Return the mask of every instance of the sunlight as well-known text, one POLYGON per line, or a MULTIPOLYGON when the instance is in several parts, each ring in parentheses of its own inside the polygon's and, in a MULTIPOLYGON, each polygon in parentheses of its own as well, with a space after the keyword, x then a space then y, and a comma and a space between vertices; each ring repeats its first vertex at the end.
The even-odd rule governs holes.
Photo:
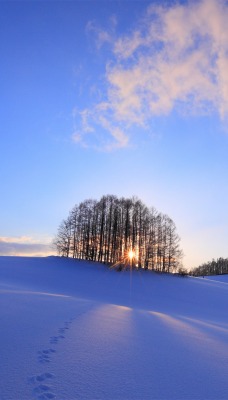
POLYGON ((117 268, 115 267, 122 269, 137 267, 138 267, 137 261, 138 259, 138 253, 137 249, 132 249, 128 250, 124 250, 124 252, 123 256, 120 257, 120 260, 115 263, 110 267, 112 268, 117 268))
POLYGON ((128 253, 128 257, 131 261, 134 257, 135 259, 135 252, 132 250, 131 249, 128 253))

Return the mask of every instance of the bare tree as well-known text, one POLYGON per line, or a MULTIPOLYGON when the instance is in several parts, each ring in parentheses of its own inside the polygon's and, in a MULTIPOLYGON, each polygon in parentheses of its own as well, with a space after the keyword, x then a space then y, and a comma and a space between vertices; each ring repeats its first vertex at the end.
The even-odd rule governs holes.
POLYGON ((120 198, 119 200, 115 195, 104 196, 98 201, 89 199, 73 207, 67 219, 61 223, 55 240, 55 245, 59 254, 63 256, 102 262, 113 264, 118 263, 127 265, 131 257, 131 265, 138 268, 149 269, 165 272, 171 272, 175 271, 179 264, 181 257, 181 251, 179 247, 179 237, 176 232, 176 228, 174 223, 168 216, 157 212, 155 208, 148 209, 140 200, 134 197, 130 199, 120 198))

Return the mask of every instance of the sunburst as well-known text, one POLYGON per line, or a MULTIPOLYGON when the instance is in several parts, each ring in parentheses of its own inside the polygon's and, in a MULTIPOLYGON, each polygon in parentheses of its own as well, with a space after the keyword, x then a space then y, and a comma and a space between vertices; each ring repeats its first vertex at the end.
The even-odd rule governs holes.
POLYGON ((132 269, 133 266, 137 266, 137 258, 138 258, 135 250, 131 249, 129 250, 125 250, 124 254, 125 255, 121 257, 121 259, 112 265, 111 268, 121 267, 121 269, 125 269, 130 267, 132 269))

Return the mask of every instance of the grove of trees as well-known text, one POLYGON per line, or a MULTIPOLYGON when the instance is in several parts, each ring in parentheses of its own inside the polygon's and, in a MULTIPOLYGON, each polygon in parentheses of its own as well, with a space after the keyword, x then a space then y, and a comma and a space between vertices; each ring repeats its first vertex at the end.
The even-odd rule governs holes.
POLYGON ((99 201, 90 199, 82 202, 78 205, 75 205, 68 215, 67 219, 63 220, 59 227, 54 243, 58 252, 61 256, 107 263, 111 265, 118 265, 122 267, 130 264, 132 267, 148 269, 165 272, 175 272, 179 265, 182 254, 179 245, 180 240, 174 223, 168 216, 157 212, 155 208, 148 208, 137 198, 118 198, 112 195, 108 195, 102 197, 99 201))
POLYGON ((225 259, 221 257, 216 260, 213 259, 212 261, 205 263, 195 268, 191 271, 191 275, 196 276, 204 276, 213 275, 228 274, 228 258, 225 259))

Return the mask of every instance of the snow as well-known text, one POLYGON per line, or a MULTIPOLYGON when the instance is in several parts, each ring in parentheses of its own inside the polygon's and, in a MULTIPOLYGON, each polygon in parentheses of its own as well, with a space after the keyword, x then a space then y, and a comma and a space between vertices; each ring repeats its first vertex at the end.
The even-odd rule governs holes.
POLYGON ((219 400, 228 398, 228 311, 228 274, 222 277, 190 278, 136 271, 115 272, 100 264, 55 257, 40 258, 0 257, 0 317, 1 325, 0 334, 1 352, 0 375, 0 400, 54 399, 59 400, 89 399, 186 400, 219 400))

